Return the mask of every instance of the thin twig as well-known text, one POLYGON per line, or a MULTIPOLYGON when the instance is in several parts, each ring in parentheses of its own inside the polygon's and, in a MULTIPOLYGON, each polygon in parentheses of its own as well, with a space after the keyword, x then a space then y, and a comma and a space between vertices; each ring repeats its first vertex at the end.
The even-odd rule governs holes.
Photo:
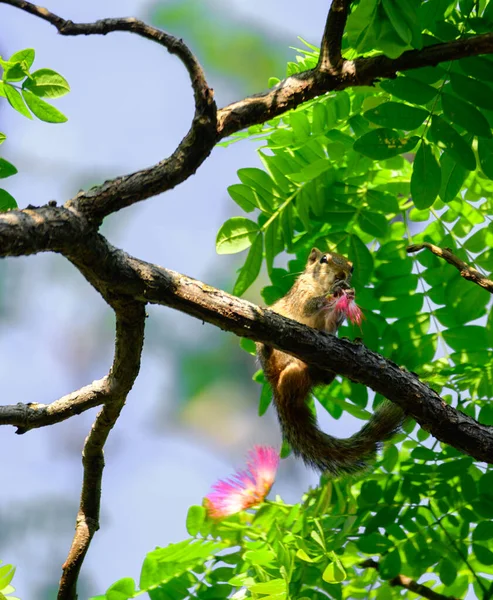
POLYGON ((484 276, 476 269, 454 255, 450 249, 446 248, 442 248, 430 243, 425 242, 411 245, 406 249, 408 253, 412 253, 417 252, 425 248, 431 251, 432 253, 441 258, 456 268, 459 272, 460 276, 480 286, 491 293, 493 293, 493 281, 484 276))
MULTIPOLYGON (((460 600, 457 598, 452 596, 448 596, 438 593, 424 585, 417 582, 407 576, 399 574, 387 582, 392 586, 402 587, 429 600, 460 600)), ((372 559, 369 559, 360 564, 360 568, 372 568, 379 572, 380 566, 378 562, 372 559)))
POLYGON ((342 63, 342 56, 341 52, 343 35, 349 12, 350 5, 352 0, 332 0, 327 19, 325 28, 321 42, 319 61, 317 67, 320 70, 333 70, 337 71, 342 63))
POLYGON ((142 303, 120 301, 116 309, 116 341, 115 362, 109 375, 110 385, 114 388, 115 392, 111 401, 107 401, 99 413, 84 444, 83 455, 83 480, 79 510, 77 516, 75 533, 68 556, 64 564, 58 592, 57 600, 76 600, 77 596, 76 589, 77 581, 80 570, 94 533, 99 529, 99 520, 102 476, 104 467, 103 448, 109 434, 121 412, 128 394, 131 389, 140 369, 140 361, 144 338, 145 308, 142 303))
POLYGON ((78 415, 111 399, 114 393, 109 384, 109 377, 104 377, 49 404, 30 403, 26 404, 22 403, 0 406, 0 425, 11 425, 17 427, 16 434, 22 434, 32 429, 51 425, 61 422, 73 416, 78 415))

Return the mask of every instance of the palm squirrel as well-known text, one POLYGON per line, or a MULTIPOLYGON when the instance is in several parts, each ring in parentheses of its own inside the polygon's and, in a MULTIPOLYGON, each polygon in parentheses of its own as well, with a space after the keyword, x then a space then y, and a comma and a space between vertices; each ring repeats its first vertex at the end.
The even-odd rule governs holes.
MULTIPOLYGON (((384 401, 360 431, 346 439, 339 439, 326 434, 318 428, 316 418, 307 405, 311 390, 315 385, 332 383, 335 374, 313 367, 294 357, 264 344, 257 343, 257 354, 267 379, 272 387, 274 402, 284 438, 289 442, 295 455, 301 457, 307 465, 336 476, 352 473, 367 468, 375 457, 380 444, 398 431, 405 416, 399 407, 388 401, 384 401)), ((336 297, 348 289, 353 269, 352 263, 339 254, 322 252, 314 247, 310 254, 304 271, 297 279, 290 291, 270 308, 279 314, 323 331, 334 334, 345 319, 344 313, 334 309, 334 304, 327 297, 336 297)))

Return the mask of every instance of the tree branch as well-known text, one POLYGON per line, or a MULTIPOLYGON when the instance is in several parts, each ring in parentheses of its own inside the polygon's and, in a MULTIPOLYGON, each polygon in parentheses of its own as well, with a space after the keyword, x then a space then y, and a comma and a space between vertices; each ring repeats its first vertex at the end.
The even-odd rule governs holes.
POLYGON ((472 267, 453 254, 452 251, 446 248, 442 248, 432 244, 424 242, 424 243, 411 245, 406 249, 408 253, 414 253, 426 248, 436 255, 455 267, 459 272, 462 277, 475 283, 491 293, 493 293, 493 281, 483 275, 473 267, 472 267))
POLYGON ((185 66, 190 76, 195 98, 195 112, 190 130, 170 157, 149 168, 110 181, 82 192, 67 202, 65 206, 78 211, 97 225, 108 215, 132 204, 171 189, 191 176, 208 156, 217 141, 216 108, 212 89, 208 86, 201 66, 184 42, 175 37, 134 18, 105 19, 90 23, 73 23, 58 16, 44 8, 23 0, 0 0, 0 4, 7 4, 32 14, 54 25, 60 34, 66 36, 89 35, 105 35, 110 32, 127 31, 149 39, 165 47, 170 53, 178 56, 185 66))
POLYGON ((22 434, 32 429, 52 425, 63 421, 71 417, 82 413, 89 409, 102 404, 107 400, 111 400, 114 393, 110 385, 109 378, 106 376, 47 405, 35 403, 8 405, 0 406, 0 425, 12 425, 17 427, 16 434, 22 434))
MULTIPOLYGON (((129 31, 158 42, 180 57, 189 71, 196 98, 196 110, 191 129, 171 156, 152 167, 108 181, 76 196, 66 203, 66 207, 75 208, 98 225, 106 215, 173 188, 194 173, 207 157, 216 143, 225 137, 255 124, 263 123, 306 101, 328 92, 354 86, 373 85, 379 78, 394 77, 397 72, 427 66, 435 66, 441 62, 482 54, 493 53, 493 32, 405 52, 396 59, 379 56, 339 62, 338 69, 327 70, 319 67, 289 77, 267 91, 233 103, 217 111, 212 95, 199 64, 183 42, 135 19, 107 19, 87 24, 75 24, 25 0, 0 0, 0 2, 16 7, 51 23, 64 35, 106 34, 110 31, 129 31)), ((334 0, 334 11, 328 18, 322 44, 324 62, 331 52, 334 61, 350 3, 350 0, 334 0), (335 33, 329 40, 329 30, 335 33)))
MULTIPOLYGON (((76 244, 71 248, 66 247, 61 251, 102 295, 108 302, 113 297, 132 298, 138 302, 159 304, 171 307, 238 335, 266 343, 294 355, 306 362, 336 373, 367 386, 399 405, 403 410, 436 438, 482 461, 493 464, 493 428, 482 425, 470 417, 450 406, 415 375, 402 369, 392 362, 362 345, 322 333, 183 275, 137 259, 114 247, 102 236, 89 230, 82 244, 76 244)), ((0 256, 13 254, 17 250, 8 236, 4 248, 1 221, 11 213, 0 215, 0 256)), ((35 235, 33 245, 40 246, 35 235)), ((42 249, 49 250, 49 242, 42 249)), ((45 206, 38 210, 43 213, 45 206)))
MULTIPOLYGON (((405 575, 398 575, 388 581, 391 586, 402 587, 429 600, 460 600, 457 598, 452 596, 448 596, 438 593, 424 585, 419 583, 405 575)), ((361 563, 360 567, 365 568, 372 568, 379 571, 379 563, 371 558, 361 563)))
POLYGON ((306 101, 328 92, 356 86, 374 85, 378 79, 395 77, 398 72, 426 66, 435 66, 441 62, 485 54, 493 53, 493 32, 459 40, 428 46, 420 50, 405 51, 399 58, 391 59, 383 55, 366 58, 359 58, 353 61, 344 60, 337 71, 322 71, 316 68, 289 77, 267 91, 233 103, 219 110, 217 115, 218 129, 218 136, 222 138, 252 125, 263 123, 306 101))
MULTIPOLYGON (((115 348, 113 363, 108 375, 47 405, 35 403, 8 405, 0 406, 0 425, 12 425, 17 427, 16 433, 23 434, 30 430, 58 423, 102 404, 112 404, 118 401, 121 396, 122 389, 130 390, 132 386, 139 369, 142 344, 133 342, 126 347, 122 342, 122 335, 126 334, 128 340, 131 332, 120 331, 122 319, 117 317, 115 348)), ((118 301, 110 300, 115 310, 119 310, 118 301)))
POLYGON ((320 48, 320 55, 317 67, 320 70, 330 71, 339 69, 343 59, 341 52, 343 35, 349 12, 350 7, 352 0, 332 0, 328 14, 320 48))
POLYGON ((186 276, 137 259, 111 246, 103 236, 97 234, 92 241, 68 257, 94 287, 104 294, 110 289, 117 294, 126 294, 139 301, 169 306, 240 336, 266 343, 300 358, 306 362, 364 384, 397 404, 436 438, 482 461, 493 464, 493 427, 485 426, 445 403, 443 399, 416 376, 362 345, 315 330, 186 276))
POLYGON ((112 32, 131 32, 164 46, 170 54, 175 54, 185 66, 189 74, 194 92, 196 111, 200 113, 208 110, 211 98, 211 91, 207 84, 204 73, 197 59, 183 41, 173 36, 132 17, 124 18, 108 18, 89 23, 76 23, 62 18, 45 8, 23 0, 1 0, 1 3, 10 5, 40 18, 55 26, 59 33, 64 36, 95 35, 105 35, 112 32))
POLYGON ((63 571, 59 586, 58 600, 77 600, 76 587, 79 572, 93 536, 99 528, 101 485, 104 463, 103 448, 109 434, 121 412, 128 394, 131 389, 140 369, 140 359, 143 346, 145 318, 145 306, 141 303, 130 301, 120 301, 115 305, 116 319, 116 340, 115 361, 108 377, 114 390, 112 398, 106 400, 93 425, 84 445, 83 454, 83 480, 79 510, 76 521, 76 530, 68 556, 63 566, 63 571))

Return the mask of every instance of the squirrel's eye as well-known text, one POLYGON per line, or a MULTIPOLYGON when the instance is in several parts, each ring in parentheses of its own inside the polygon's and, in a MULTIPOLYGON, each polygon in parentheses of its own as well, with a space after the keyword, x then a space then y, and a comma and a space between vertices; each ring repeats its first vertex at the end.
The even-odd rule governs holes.
POLYGON ((328 259, 327 255, 323 255, 320 260, 320 263, 323 264, 328 262, 328 259))
POLYGON ((351 275, 354 271, 354 265, 351 265, 350 270, 351 275))

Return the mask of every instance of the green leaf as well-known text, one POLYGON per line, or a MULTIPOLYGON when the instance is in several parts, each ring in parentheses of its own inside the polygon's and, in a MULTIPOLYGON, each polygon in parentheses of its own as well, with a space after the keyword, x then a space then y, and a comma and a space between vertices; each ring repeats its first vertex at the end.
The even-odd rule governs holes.
POLYGON ((4 591, 11 582, 15 574, 16 570, 14 566, 10 564, 6 564, 0 568, 0 590, 4 591))
POLYGON ((365 52, 373 49, 377 39, 375 32, 379 20, 378 11, 378 4, 377 0, 367 0, 360 3, 355 9, 351 11, 347 20, 346 30, 349 42, 359 53, 365 52))
POLYGON ((6 190, 0 189, 0 212, 4 212, 11 209, 16 209, 18 206, 16 201, 6 190))
POLYGON ((413 171, 411 179, 410 188, 411 194, 414 204, 419 210, 423 210, 432 206, 440 190, 441 184, 441 171, 438 163, 430 146, 423 140, 422 140, 414 159, 413 166, 413 171))
POLYGON ((456 162, 452 156, 444 152, 440 158, 441 178, 441 185, 439 193, 440 197, 444 202, 449 203, 458 195, 467 176, 468 172, 463 166, 456 162))
POLYGON ((366 210, 360 213, 358 219, 358 224, 363 231, 377 238, 381 238, 385 236, 388 230, 388 222, 384 215, 366 210))
POLYGON ((16 167, 6 160, 0 157, 0 179, 5 178, 6 178, 15 174, 18 172, 16 167))
POLYGON ((46 122, 55 123, 67 122, 67 117, 57 109, 43 100, 27 89, 23 89, 22 92, 23 97, 33 114, 41 120, 46 122))
POLYGON ((5 85, 4 89, 6 97, 10 105, 18 112, 27 118, 32 119, 32 116, 25 104, 19 91, 15 88, 10 85, 5 85))
POLYGON ((453 91, 459 96, 472 103, 472 105, 491 110, 493 110, 493 92, 491 87, 484 83, 470 77, 467 77, 454 72, 450 73, 450 80, 453 91))
POLYGON ((234 201, 246 212, 252 212, 256 208, 261 206, 259 202, 255 192, 248 186, 244 184, 233 184, 227 188, 229 194, 234 201))
POLYGON ((415 447, 411 453, 412 458, 416 460, 435 461, 437 457, 436 453, 432 450, 423 446, 415 447))
POLYGON ((435 143, 438 143, 446 152, 466 169, 472 172, 476 167, 476 160, 473 152, 469 144, 457 132, 454 128, 447 123, 439 116, 433 115, 429 135, 435 143))
POLYGON ((493 179, 493 140, 489 139, 480 138, 478 141, 478 154, 481 168, 483 172, 489 179, 493 179))
POLYGON ((477 560, 481 563, 485 565, 493 565, 493 552, 484 546, 480 544, 472 543, 473 549, 476 556, 477 560))
POLYGON ((197 565, 202 564, 209 559, 215 554, 225 547, 224 543, 213 541, 198 539, 188 539, 175 544, 170 544, 164 548, 158 548, 148 553, 143 563, 140 578, 140 588, 144 591, 167 582, 178 576, 188 572, 197 565))
POLYGON ((363 552, 367 554, 380 554, 388 550, 394 546, 394 543, 388 538, 379 533, 373 532, 373 533, 362 535, 356 544, 359 549, 363 552))
POLYGON ((241 296, 254 282, 258 276, 261 268, 263 255, 263 236, 260 232, 255 238, 247 256, 245 263, 241 269, 235 284, 233 291, 233 295, 241 296))
POLYGON ((375 190, 369 189, 366 193, 366 200, 370 208, 378 212, 382 212, 387 214, 399 212, 399 204, 397 199, 393 195, 375 190))
POLYGON ((257 583, 250 586, 250 591, 255 594, 272 594, 270 595, 280 594, 286 591, 286 582, 282 579, 273 579, 267 582, 257 583))
POLYGON ((399 452, 395 445, 390 445, 385 449, 382 461, 382 466, 387 472, 391 473, 396 465, 399 457, 399 452))
POLYGON ((400 9, 398 3, 394 2, 394 0, 382 0, 382 4, 385 12, 386 13, 393 28, 405 45, 410 45, 412 38, 412 33, 403 14, 400 9))
POLYGON ((129 598, 133 598, 136 592, 134 579, 126 577, 120 580, 111 585, 106 592, 106 596, 107 600, 128 600, 129 598))
POLYGON ((479 422, 484 425, 489 425, 489 426, 493 425, 493 406, 492 406, 488 404, 481 408, 478 418, 479 422))
POLYGON ((6 135, 2 133, 0 133, 0 144, 2 144, 6 139, 6 135))
POLYGON ((190 507, 187 514, 186 523, 186 529, 190 536, 195 537, 199 532, 205 520, 206 514, 205 508, 203 506, 195 505, 190 507))
POLYGON ((353 234, 350 238, 349 258, 353 264, 354 268, 354 273, 352 278, 353 284, 364 286, 369 281, 373 268, 373 256, 365 245, 358 236, 353 234))
POLYGON ((464 74, 476 78, 481 81, 484 80, 489 82, 493 82, 493 75, 491 71, 492 64, 490 60, 477 56, 475 57, 468 57, 454 61, 454 65, 458 65, 464 74))
POLYGON ((364 482, 361 488, 361 498, 364 500, 365 504, 373 506, 377 504, 382 497, 383 491, 376 481, 369 480, 364 482))
POLYGON ((479 484, 479 490, 482 495, 493 497, 493 470, 489 470, 480 477, 479 484))
POLYGON ((25 62, 17 62, 9 61, 3 64, 4 72, 2 78, 3 82, 10 82, 12 83, 20 81, 26 77, 29 73, 25 62))
POLYGON ((44 68, 31 73, 30 77, 24 81, 22 88, 29 90, 39 97, 55 98, 60 97, 68 93, 70 89, 68 82, 59 74, 53 70, 44 68))
POLYGON ((238 176, 241 182, 256 191, 257 205, 262 211, 270 213, 272 210, 274 197, 279 197, 279 191, 274 181, 266 171, 256 168, 243 168, 238 170, 238 176))
POLYGON ((398 132, 388 128, 379 128, 368 133, 359 138, 354 144, 354 150, 364 155, 377 160, 387 159, 409 151, 413 149, 420 139, 416 135, 410 138, 402 137, 398 132))
POLYGON ((244 559, 251 564, 256 565, 268 565, 272 563, 276 558, 275 554, 271 551, 267 549, 260 549, 258 550, 245 552, 244 559))
POLYGON ((429 114, 426 110, 408 105, 400 102, 389 101, 365 112, 363 116, 370 121, 384 127, 409 131, 414 130, 422 124, 429 114))
POLYGON ((475 542, 482 541, 486 541, 493 538, 493 521, 480 521, 472 533, 472 538, 475 542))
POLYGON ((477 325, 471 325, 447 329, 443 331, 443 335, 446 342, 453 350, 475 350, 481 348, 487 348, 488 344, 486 332, 485 328, 477 325))
POLYGON ((439 91, 435 88, 411 77, 401 76, 395 79, 391 79, 380 82, 380 87, 392 95, 408 102, 420 105, 423 105, 433 100, 439 91))
POLYGON ((28 69, 32 66, 35 56, 35 50, 31 48, 27 48, 16 52, 10 57, 9 62, 20 62, 24 61, 28 69))
POLYGON ((395 548, 385 556, 383 558, 380 563, 379 573, 383 580, 388 580, 393 578, 400 574, 402 564, 400 555, 399 550, 395 548))
POLYGON ((269 384, 263 384, 259 401, 258 415, 263 416, 266 412, 270 405, 272 401, 272 391, 269 384))
POLYGON ((247 338, 240 338, 240 347, 247 352, 253 356, 257 355, 256 354, 256 348, 255 343, 254 341, 247 338))
POLYGON ((469 103, 458 98, 450 94, 444 92, 441 96, 442 106, 445 115, 453 122, 472 134, 481 137, 491 138, 492 136, 490 125, 482 113, 469 103))
POLYGON ((325 582, 330 583, 339 583, 345 580, 347 577, 346 571, 344 569, 340 560, 335 560, 329 563, 322 573, 322 578, 325 582))
POLYGON ((445 558, 440 562, 439 571, 439 576, 442 583, 447 586, 451 585, 456 580, 457 576, 457 570, 454 564, 449 559, 445 558))
POLYGON ((318 177, 323 173, 331 169, 332 167, 332 161, 327 158, 323 158, 311 163, 305 167, 301 169, 298 173, 294 173, 289 175, 289 179, 297 183, 308 182, 318 177))
POLYGON ((219 254, 230 254, 240 252, 251 246, 260 230, 258 225, 254 222, 244 217, 232 217, 224 223, 217 234, 216 243, 216 252, 219 254))

